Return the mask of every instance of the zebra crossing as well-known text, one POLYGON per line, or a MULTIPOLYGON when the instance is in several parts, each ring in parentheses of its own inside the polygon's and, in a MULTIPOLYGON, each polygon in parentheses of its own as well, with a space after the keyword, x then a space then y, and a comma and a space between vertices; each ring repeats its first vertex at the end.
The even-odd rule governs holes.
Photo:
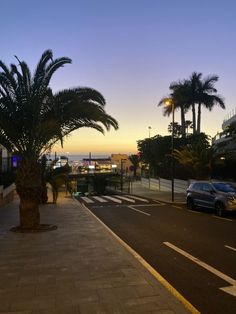
POLYGON ((132 195, 103 195, 99 196, 82 196, 78 198, 78 199, 84 203, 91 205, 94 204, 102 204, 104 205, 109 203, 116 204, 139 204, 150 203, 150 200, 140 197, 132 195))

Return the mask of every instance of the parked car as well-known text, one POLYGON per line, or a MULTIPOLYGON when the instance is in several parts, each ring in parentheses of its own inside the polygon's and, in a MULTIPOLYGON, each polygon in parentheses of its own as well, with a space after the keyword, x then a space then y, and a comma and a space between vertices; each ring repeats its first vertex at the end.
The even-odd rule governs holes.
POLYGON ((223 182, 196 181, 190 185, 187 189, 187 208, 192 210, 198 207, 212 208, 215 209, 215 214, 222 217, 225 211, 236 211, 236 189, 231 183, 223 182))

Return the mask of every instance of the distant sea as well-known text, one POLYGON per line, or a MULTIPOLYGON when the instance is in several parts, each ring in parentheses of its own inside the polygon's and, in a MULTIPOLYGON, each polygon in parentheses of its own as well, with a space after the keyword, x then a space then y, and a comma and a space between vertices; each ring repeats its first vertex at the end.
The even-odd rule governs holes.
MULTIPOLYGON (((64 156, 68 157, 70 162, 75 161, 81 161, 86 158, 89 158, 90 157, 89 154, 86 154, 82 155, 78 154, 72 155, 73 154, 69 154, 64 156)), ((96 158, 102 159, 100 158, 108 158, 112 155, 106 154, 108 155, 102 155, 102 154, 100 155, 96 154, 96 155, 91 154, 91 158, 93 159, 93 158, 97 159, 96 158)), ((62 155, 58 155, 58 157, 60 156, 62 155)))

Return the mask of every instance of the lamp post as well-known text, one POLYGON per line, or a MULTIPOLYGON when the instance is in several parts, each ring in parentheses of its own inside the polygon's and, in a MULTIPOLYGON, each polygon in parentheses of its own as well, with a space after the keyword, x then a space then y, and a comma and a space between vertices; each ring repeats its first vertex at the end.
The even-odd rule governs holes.
POLYGON ((152 127, 150 126, 148 126, 149 134, 149 138, 150 140, 151 131, 152 127))
MULTIPOLYGON (((148 126, 149 134, 149 157, 150 155, 150 139, 151 131, 152 127, 150 126, 148 126)), ((149 173, 149 190, 150 188, 150 184, 151 186, 150 181, 150 161, 148 166, 149 168, 148 167, 149 173)))
POLYGON ((123 163, 126 162, 126 159, 121 159, 121 182, 120 180, 121 186, 121 192, 123 192, 123 163))
POLYGON ((171 188, 172 202, 174 202, 174 180, 175 168, 174 155, 173 157, 174 149, 174 116, 174 112, 175 108, 174 106, 174 102, 171 98, 167 98, 164 103, 168 106, 172 106, 172 130, 171 145, 172 163, 172 173, 171 184, 171 188))

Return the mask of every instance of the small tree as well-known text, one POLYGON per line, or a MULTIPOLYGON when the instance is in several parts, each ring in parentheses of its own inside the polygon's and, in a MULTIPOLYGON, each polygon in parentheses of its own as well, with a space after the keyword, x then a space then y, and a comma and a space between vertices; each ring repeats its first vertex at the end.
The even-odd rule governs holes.
MULTIPOLYGON (((181 125, 177 122, 174 122, 174 132, 173 132, 175 137, 181 137, 182 135, 182 129, 183 129, 181 125)), ((173 123, 171 122, 168 126, 168 132, 172 134, 173 127, 173 123)))
POLYGON ((137 170, 139 167, 140 159, 139 155, 135 154, 133 154, 128 157, 131 162, 133 166, 133 171, 134 177, 135 179, 137 174, 137 170))
POLYGON ((214 150, 210 147, 205 134, 202 133, 194 135, 190 138, 190 142, 186 145, 179 149, 174 149, 174 156, 177 161, 186 168, 193 178, 198 179, 207 179, 211 176, 213 157, 214 159, 214 150))

